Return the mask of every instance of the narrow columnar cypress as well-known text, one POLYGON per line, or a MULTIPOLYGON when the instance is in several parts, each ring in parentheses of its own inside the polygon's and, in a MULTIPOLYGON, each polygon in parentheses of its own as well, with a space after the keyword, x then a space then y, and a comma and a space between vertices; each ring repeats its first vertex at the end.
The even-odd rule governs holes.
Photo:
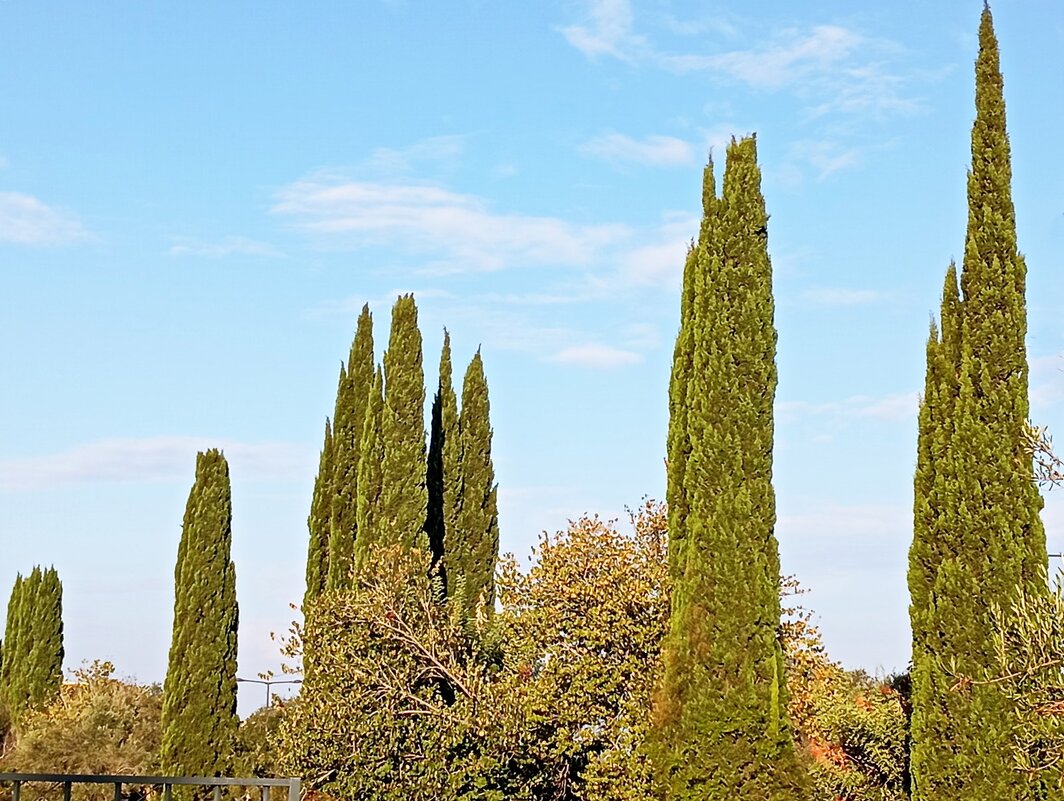
POLYGON ((236 680, 238 613, 234 567, 231 557, 231 494, 228 464, 220 451, 212 449, 197 455, 195 480, 186 507, 175 572, 175 597, 173 635, 163 693, 161 766, 168 775, 225 776, 231 765, 238 720, 236 713, 236 680))
POLYGON ((5 636, 4 660, 0 668, 0 684, 3 700, 15 722, 29 709, 45 707, 57 697, 62 683, 62 666, 64 654, 62 611, 62 586, 54 567, 43 570, 37 565, 27 577, 17 576, 8 607, 5 636))
POLYGON ((932 327, 927 348, 926 382, 920 410, 917 467, 914 482, 914 533, 908 575, 913 642, 912 795, 918 801, 1000 801, 1060 797, 1060 792, 1013 770, 1009 749, 1011 721, 1008 702, 990 685, 977 684, 965 692, 956 691, 957 676, 980 677, 992 663, 992 642, 986 612, 991 604, 1013 596, 1018 587, 1045 591, 1046 543, 1040 519, 1041 499, 1031 479, 1030 458, 1024 447, 1024 428, 1029 412, 1026 346, 1025 264, 1017 248, 1010 159, 998 48, 989 7, 983 6, 976 66, 976 118, 971 132, 972 162, 968 177, 968 223, 959 292, 954 267, 948 271, 941 312, 941 332, 932 327))
POLYGON ((364 305, 359 317, 346 368, 339 386, 334 417, 333 442, 334 453, 331 493, 328 588, 349 587, 354 563, 354 550, 358 532, 357 527, 358 470, 366 410, 375 368, 373 347, 372 318, 368 305, 364 305))
POLYGON ((678 343, 671 397, 674 428, 670 437, 670 500, 681 497, 687 508, 670 519, 670 538, 677 536, 682 544, 669 549, 673 588, 670 624, 663 647, 664 673, 655 701, 650 748, 666 798, 711 801, 791 801, 808 797, 808 778, 796 752, 786 715, 787 702, 780 635, 779 564, 772 479, 773 403, 777 381, 771 263, 767 251, 767 220, 753 136, 728 146, 722 198, 714 201, 712 178, 706 178, 703 227, 696 255, 689 260, 681 332, 692 340, 678 343), (690 440, 682 475, 676 462, 690 440))
POLYGON ((667 504, 669 515, 669 552, 671 569, 675 570, 681 554, 686 530, 686 522, 689 506, 684 481, 691 448, 688 426, 688 389, 692 376, 694 357, 694 315, 695 281, 698 274, 699 254, 705 253, 717 203, 713 162, 711 157, 703 172, 703 189, 702 196, 703 214, 698 242, 692 242, 687 251, 683 274, 679 331, 674 348, 674 356, 669 388, 669 424, 667 438, 667 504))
POLYGON ((30 645, 26 670, 27 706, 34 708, 46 706, 57 698, 62 684, 63 676, 62 669, 64 653, 62 606, 62 585, 53 566, 40 572, 40 578, 34 598, 28 635, 30 645))
POLYGON ((427 547, 427 466, 424 417, 425 391, 422 357, 422 340, 417 321, 417 310, 413 295, 400 296, 393 307, 389 343, 383 359, 384 405, 382 425, 383 455, 382 488, 380 508, 382 531, 389 544, 400 544, 410 547, 427 547))
POLYGON ((4 640, 4 659, 0 667, 0 699, 12 714, 17 704, 15 688, 18 680, 16 671, 22 657, 20 650, 20 612, 23 600, 25 581, 20 572, 16 577, 8 602, 4 640))
POLYGON ((450 591, 461 595, 467 614, 472 614, 480 602, 489 615, 493 609, 495 597, 494 576, 499 547, 499 531, 497 490, 491 453, 492 434, 488 388, 479 349, 471 361, 464 376, 459 424, 460 460, 460 484, 456 526, 449 534, 445 546, 450 591))
POLYGON ((384 453, 383 424, 385 408, 383 393, 383 377, 381 369, 377 367, 368 397, 361 447, 358 481, 357 516, 359 536, 355 543, 355 566, 360 569, 370 558, 375 547, 387 537, 382 527, 381 504, 383 489, 383 471, 384 453))
POLYGON ((461 483, 460 464, 459 420, 457 398, 453 386, 450 334, 445 330, 440 362, 438 387, 432 405, 427 479, 428 489, 428 514, 427 531, 434 562, 442 568, 445 564, 445 543, 456 534, 461 483))
POLYGON ((329 572, 329 551, 331 492, 333 465, 333 435, 330 421, 327 417, 322 449, 319 458, 319 467, 314 486, 311 510, 308 520, 309 539, 306 569, 306 589, 304 599, 305 607, 325 591, 329 572))

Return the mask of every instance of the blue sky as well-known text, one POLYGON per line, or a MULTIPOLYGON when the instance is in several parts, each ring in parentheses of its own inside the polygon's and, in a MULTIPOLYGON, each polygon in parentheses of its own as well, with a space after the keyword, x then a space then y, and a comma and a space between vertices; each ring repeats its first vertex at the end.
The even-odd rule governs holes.
MULTIPOLYGON (((851 666, 901 670, 908 660, 906 569, 917 407, 927 326, 949 258, 961 256, 979 2, 764 2, 753 13, 735 4, 613 0, 314 3, 69 3, 0 1, 0 419, 0 589, 36 563, 55 563, 65 584, 68 665, 100 656, 144 680, 162 679, 170 633, 173 561, 197 448, 223 446, 233 472, 235 553, 242 618, 240 675, 278 668, 270 631, 283 631, 303 588, 307 514, 322 428, 362 302, 374 308, 379 352, 397 292, 417 293, 431 384, 445 325, 452 333, 458 371, 481 345, 491 389, 503 548, 525 555, 537 536, 586 511, 611 517, 664 490, 666 392, 685 243, 697 232, 702 164, 734 134, 757 133, 768 208, 780 337, 776 480, 783 565, 808 587, 831 653, 851 666)), ((1064 166, 1059 156, 1064 60, 1064 9, 1050 0, 998 0, 994 8, 1005 74, 1020 243, 1028 262, 1033 415, 1052 428, 1063 422, 1064 166)), ((1064 547, 1064 507, 1051 496, 1046 515, 1051 549, 1064 547)))

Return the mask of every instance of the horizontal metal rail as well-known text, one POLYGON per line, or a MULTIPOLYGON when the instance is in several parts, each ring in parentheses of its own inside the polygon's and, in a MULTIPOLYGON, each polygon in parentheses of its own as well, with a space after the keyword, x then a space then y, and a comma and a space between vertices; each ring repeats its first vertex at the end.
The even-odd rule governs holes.
POLYGON ((72 784, 110 784, 114 786, 114 801, 122 801, 122 785, 145 786, 162 786, 164 801, 171 801, 171 787, 176 786, 202 786, 214 788, 214 801, 221 801, 222 787, 256 787, 261 789, 262 801, 269 801, 269 790, 273 787, 283 787, 288 789, 288 801, 300 801, 301 782, 299 778, 221 777, 193 777, 118 775, 0 773, 0 784, 8 783, 12 784, 12 801, 20 801, 21 785, 25 783, 42 783, 63 785, 63 801, 70 801, 72 784))

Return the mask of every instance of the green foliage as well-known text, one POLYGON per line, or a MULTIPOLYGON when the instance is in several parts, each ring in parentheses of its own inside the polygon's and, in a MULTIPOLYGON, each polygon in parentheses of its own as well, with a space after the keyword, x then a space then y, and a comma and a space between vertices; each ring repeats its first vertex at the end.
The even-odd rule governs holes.
POLYGON ((432 405, 427 479, 428 491, 428 519, 426 529, 428 534, 430 549, 446 583, 446 564, 442 562, 448 541, 457 536, 458 514, 461 490, 459 424, 457 398, 453 388, 450 337, 445 329, 440 363, 438 388, 432 405))
POLYGON ((326 419, 323 444, 319 459, 319 466, 314 485, 311 510, 308 520, 309 539, 306 569, 306 589, 304 597, 304 606, 325 591, 329 572, 329 552, 331 489, 333 466, 333 435, 330 421, 326 419))
POLYGON ((497 799, 526 796, 504 794, 496 783, 514 780, 507 766, 484 752, 498 737, 508 712, 490 692, 488 659, 479 645, 480 637, 444 604, 442 583, 429 577, 430 553, 397 543, 376 548, 374 558, 356 572, 354 588, 325 595, 314 602, 304 630, 289 644, 294 653, 304 654, 305 679, 298 702, 293 703, 281 729, 281 765, 284 772, 303 776, 310 787, 344 799, 497 799))
POLYGON ((422 359, 422 338, 418 328, 416 305, 412 294, 399 297, 393 307, 389 343, 383 359, 384 373, 384 410, 382 422, 383 460, 380 508, 381 531, 389 543, 399 543, 411 548, 427 543, 425 528, 427 517, 427 470, 424 415, 425 393, 422 359))
POLYGON ((355 543, 355 567, 360 567, 369 561, 371 555, 381 542, 386 542, 385 524, 381 512, 381 500, 383 489, 384 442, 383 437, 384 404, 382 371, 377 367, 369 395, 361 445, 362 451, 359 466, 357 513, 359 536, 355 543))
POLYGON ((337 395, 334 418, 333 451, 329 524, 330 528, 327 585, 329 589, 348 586, 354 564, 355 545, 358 533, 357 516, 359 467, 367 407, 375 371, 371 314, 368 305, 364 305, 359 317, 346 368, 342 370, 337 395))
MULTIPOLYGON (((114 666, 106 662, 95 662, 74 672, 75 683, 64 685, 60 694, 47 706, 27 714, 20 725, 14 745, 0 763, 3 770, 33 773, 119 774, 153 775, 159 772, 161 693, 159 686, 143 686, 121 681, 113 677, 114 666)), ((79 798, 113 798, 113 788, 105 787, 76 788, 75 793, 79 798)))
POLYGON ((497 491, 491 454, 492 431, 490 426, 488 388, 479 349, 471 361, 464 377, 459 429, 461 480, 456 523, 453 534, 446 542, 449 590, 454 597, 461 596, 468 615, 480 605, 490 614, 494 607, 494 576, 499 546, 497 491))
POLYGON ((635 517, 635 536, 625 536, 598 520, 581 519, 555 538, 543 538, 535 567, 523 575, 511 557, 502 566, 500 584, 503 611, 491 619, 444 602, 442 582, 429 571, 430 553, 397 545, 378 549, 374 561, 356 574, 355 588, 317 599, 305 629, 289 642, 294 654, 303 653, 306 680, 299 699, 288 707, 280 738, 281 772, 301 774, 311 787, 342 799, 645 799, 651 776, 638 747, 646 726, 656 656, 667 618, 664 511, 650 504, 635 517))
POLYGON ((237 735, 236 755, 234 759, 235 773, 242 776, 276 777, 281 775, 278 759, 278 739, 281 725, 286 713, 286 706, 278 705, 261 707, 241 722, 237 735))
POLYGON ((914 483, 914 537, 910 555, 909 580, 913 637, 912 795, 919 801, 1005 801, 1038 796, 1046 791, 1011 769, 1009 746, 1011 708, 996 686, 981 684, 964 693, 951 692, 954 674, 980 675, 993 661, 991 629, 986 613, 992 601, 1011 596, 1017 587, 1044 587, 1045 537, 1038 515, 1042 502, 1030 477, 1030 454, 1026 452, 1027 388, 1025 265, 1017 250, 1009 151, 998 49, 989 8, 984 8, 979 31, 979 54, 976 63, 976 118, 972 130, 972 164, 968 179, 968 228, 959 290, 954 266, 949 270, 943 295, 941 333, 933 327, 927 348, 926 388, 921 405, 917 468, 914 483))
POLYGON ((587 517, 571 522, 567 532, 542 537, 531 569, 522 574, 512 556, 502 562, 499 581, 502 610, 495 619, 497 636, 505 645, 505 669, 499 678, 505 696, 515 699, 539 742, 534 753, 552 779, 548 794, 539 797, 631 801, 657 796, 652 769, 641 747, 649 725, 650 696, 659 677, 658 659, 669 616, 666 512, 663 506, 649 501, 631 516, 632 535, 621 534, 613 524, 587 517))
POLYGON ((237 728, 236 705, 236 675, 238 612, 235 583, 235 570, 231 557, 231 496, 228 465, 221 452, 213 449, 197 455, 196 478, 187 502, 175 573, 175 597, 173 635, 163 695, 161 768, 174 775, 225 775, 231 766, 237 728))
POLYGON ((1014 768, 1029 776, 1041 775, 1047 785, 1057 787, 1064 781, 1064 590, 1060 587, 1064 576, 1058 574, 1054 591, 1047 592, 1040 588, 1018 587, 1010 597, 992 605, 990 616, 993 650, 993 658, 988 669, 981 675, 958 676, 954 691, 960 694, 969 694, 983 686, 991 686, 1005 697, 1014 711, 1011 721, 1011 755, 1014 768))
POLYGON ((787 719, 787 694, 780 637, 779 560, 774 534, 775 506, 772 482, 773 402, 776 380, 771 263, 767 251, 767 221, 753 137, 729 145, 721 199, 712 200, 712 178, 706 178, 705 218, 696 255, 688 258, 681 332, 670 399, 675 417, 670 434, 670 500, 684 505, 673 513, 677 543, 670 545, 673 589, 670 628, 663 647, 664 676, 655 704, 655 727, 649 743, 669 799, 792 800, 807 797, 808 776, 796 753, 787 719))
POLYGON ((5 635, 4 659, 0 666, 0 685, 4 702, 13 723, 18 723, 26 711, 49 705, 58 694, 62 681, 62 663, 64 655, 62 608, 62 586, 54 567, 42 570, 38 565, 27 578, 17 576, 9 602, 5 635))

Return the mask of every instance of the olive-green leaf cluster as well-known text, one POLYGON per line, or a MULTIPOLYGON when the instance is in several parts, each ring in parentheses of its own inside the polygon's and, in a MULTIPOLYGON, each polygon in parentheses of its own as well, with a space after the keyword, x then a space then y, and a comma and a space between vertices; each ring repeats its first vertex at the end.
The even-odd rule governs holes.
POLYGON ((993 642, 987 611, 993 601, 1012 596, 1017 587, 1045 588, 1046 543, 1040 519, 1041 499, 1031 477, 1031 454, 1027 451, 1028 369, 1026 350, 1025 262, 1017 249, 1015 216, 1011 194, 1011 169, 999 53, 989 8, 984 6, 979 32, 979 52, 976 63, 976 116, 971 135, 972 162, 968 177, 968 222, 960 285, 954 265, 947 271, 939 327, 933 325, 928 343, 926 382, 920 410, 917 467, 914 482, 914 532, 908 576, 913 644, 913 684, 912 747, 913 798, 923 801, 1008 801, 1042 796, 1044 788, 1011 767, 1010 742, 1012 708, 996 686, 983 684, 957 691, 957 675, 980 676, 993 662, 993 642))
POLYGON ((197 454, 195 480, 187 502, 175 570, 175 597, 173 633, 163 694, 161 768, 170 775, 227 776, 234 750, 238 719, 236 715, 236 681, 238 613, 235 570, 231 557, 231 493, 228 464, 220 451, 213 449, 197 454))
POLYGON ((350 579, 357 533, 358 475, 366 413, 374 371, 372 316, 366 304, 360 314, 346 364, 341 364, 333 418, 326 421, 324 437, 308 520, 309 537, 304 604, 317 597, 328 588, 346 585, 350 579))
MULTIPOLYGON (((73 671, 74 681, 65 685, 51 703, 25 715, 13 746, 2 760, 3 770, 29 773, 115 774, 156 775, 159 770, 161 690, 158 686, 142 686, 114 678, 114 666, 107 662, 96 662, 73 671)), ((74 787, 74 799, 113 799, 113 787, 83 785, 74 787)))
POLYGON ((383 358, 384 404, 381 432, 383 447, 382 482, 380 506, 381 521, 389 541, 404 545, 409 548, 427 544, 425 529, 427 517, 427 470, 426 433, 424 417, 425 392, 422 352, 422 339, 418 326, 417 310, 413 295, 399 296, 393 307, 389 342, 383 358))
POLYGON ((371 314, 367 304, 360 314, 346 369, 342 369, 333 421, 333 438, 332 475, 329 487, 330 496, 328 563, 326 586, 331 589, 349 585, 354 564, 357 536, 358 478, 366 416, 375 369, 371 314))
POLYGON ((461 598, 467 614, 472 614, 474 608, 481 607, 490 613, 494 606, 495 595, 494 578, 499 549, 499 530, 497 492, 491 453, 492 430, 490 425, 488 387, 479 349, 471 361, 464 378, 461 409, 458 427, 459 457, 458 495, 455 525, 451 534, 445 541, 446 563, 448 570, 448 587, 453 597, 461 598))
POLYGON ((444 589, 428 550, 394 544, 378 549, 373 562, 355 572, 355 587, 317 598, 303 630, 289 643, 293 654, 303 656, 307 679, 299 699, 287 707, 281 735, 281 770, 302 775, 310 787, 342 799, 575 799, 647 799, 653 781, 640 747, 646 728, 657 653, 668 618, 664 511, 650 504, 634 516, 635 534, 627 537, 599 519, 583 519, 540 543, 535 566, 523 573, 511 556, 500 570, 502 612, 492 617, 444 602, 444 589))
POLYGON ((62 665, 64 654, 62 608, 62 586, 55 568, 41 569, 38 565, 27 577, 17 575, 9 601, 3 648, 3 659, 0 663, 0 695, 13 723, 18 724, 27 711, 47 706, 58 695, 62 682, 62 665))
POLYGON ((787 695, 781 642, 778 547, 774 536, 775 504, 772 482, 773 405, 777 380, 772 273, 767 248, 767 220, 753 136, 728 146, 722 196, 716 198, 710 161, 704 182, 704 216, 698 246, 688 255, 681 304, 682 317, 671 384, 669 448, 670 563, 673 590, 670 626, 663 648, 664 676, 655 704, 655 727, 649 742, 668 799, 787 801, 808 797, 808 775, 796 752, 787 718, 787 695))
POLYGON ((989 669, 982 675, 963 677, 963 685, 990 685, 1007 698, 1014 712, 1011 721, 1011 752, 1015 768, 1027 775, 1043 774, 1049 786, 1059 786, 1064 778, 1064 590, 1061 585, 1064 575, 1055 576, 1056 586, 1052 592, 1045 592, 1042 587, 1017 587, 1012 595, 993 604, 990 609, 993 655, 989 669))

